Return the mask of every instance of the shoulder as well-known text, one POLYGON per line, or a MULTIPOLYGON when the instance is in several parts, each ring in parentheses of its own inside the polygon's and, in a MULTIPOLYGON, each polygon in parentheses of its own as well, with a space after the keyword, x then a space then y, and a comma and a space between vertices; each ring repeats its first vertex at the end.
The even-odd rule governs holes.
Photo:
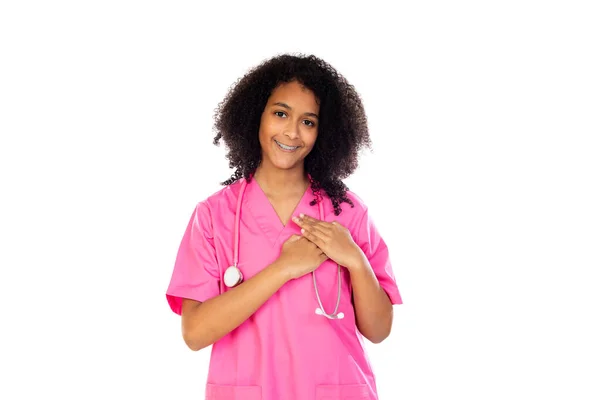
MULTIPOLYGON (((366 212, 368 207, 361 197, 360 197, 354 192, 350 190, 349 189, 346 193, 347 197, 351 200, 354 206, 353 208, 355 213, 356 212, 361 215, 366 212)), ((351 208, 351 205, 344 203, 349 207, 347 208, 351 208)))
POLYGON ((226 203, 232 199, 236 199, 239 193, 243 177, 242 178, 230 185, 228 185, 216 191, 210 195, 206 198, 197 203, 199 207, 206 208, 213 210, 226 203))
POLYGON ((358 243, 365 252, 365 254, 371 254, 371 246, 377 245, 381 239, 379 231, 365 201, 355 193, 349 190, 346 195, 354 204, 353 208, 348 204, 342 205, 343 211, 340 217, 346 212, 349 214, 339 223, 345 222, 356 243, 358 243))
POLYGON ((240 179, 232 184, 224 187, 214 192, 204 199, 201 200, 196 203, 195 212, 197 214, 212 219, 213 216, 222 215, 223 211, 230 208, 231 204, 235 204, 237 198, 240 190, 242 180, 240 179))
POLYGON ((341 216, 345 214, 348 216, 362 216, 366 212, 368 207, 365 202, 358 194, 351 190, 346 190, 346 197, 351 201, 351 205, 347 202, 342 201, 340 204, 342 211, 341 216))
POLYGON ((358 194, 351 190, 346 190, 346 197, 351 201, 351 205, 347 202, 340 202, 341 213, 337 216, 334 215, 333 205, 331 203, 329 197, 327 197, 328 201, 327 208, 328 208, 327 213, 331 213, 333 219, 343 224, 351 230, 358 228, 364 218, 368 208, 366 204, 358 194))

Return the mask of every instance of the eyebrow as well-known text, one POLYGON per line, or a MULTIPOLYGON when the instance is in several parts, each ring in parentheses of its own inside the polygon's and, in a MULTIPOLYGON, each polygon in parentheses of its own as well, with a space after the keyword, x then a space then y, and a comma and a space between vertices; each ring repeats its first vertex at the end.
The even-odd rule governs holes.
MULTIPOLYGON (((292 111, 292 107, 291 107, 285 103, 281 102, 276 102, 272 104, 275 105, 277 105, 287 109, 292 111)), ((306 112, 308 113, 304 113, 304 115, 309 116, 311 116, 317 119, 319 118, 317 114, 310 112, 306 112)))

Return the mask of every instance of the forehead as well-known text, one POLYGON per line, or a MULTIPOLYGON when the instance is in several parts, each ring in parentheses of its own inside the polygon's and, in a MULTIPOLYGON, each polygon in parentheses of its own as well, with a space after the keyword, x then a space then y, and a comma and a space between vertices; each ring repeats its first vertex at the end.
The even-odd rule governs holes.
POLYGON ((276 102, 284 102, 294 108, 299 107, 303 109, 302 111, 318 111, 319 107, 317 100, 313 92, 296 81, 291 81, 293 82, 282 83, 275 88, 269 98, 269 104, 276 102))

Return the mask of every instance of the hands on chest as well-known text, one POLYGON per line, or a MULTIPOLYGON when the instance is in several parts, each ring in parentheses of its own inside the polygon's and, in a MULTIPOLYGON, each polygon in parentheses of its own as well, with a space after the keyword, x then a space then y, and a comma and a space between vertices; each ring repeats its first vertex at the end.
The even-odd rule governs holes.
POLYGON ((348 229, 337 222, 327 222, 301 214, 297 217, 293 217, 292 221, 301 227, 302 236, 294 235, 284 242, 279 260, 289 273, 291 279, 295 279, 313 271, 326 260, 329 259, 349 269, 359 265, 364 255, 361 249, 354 241, 348 229))

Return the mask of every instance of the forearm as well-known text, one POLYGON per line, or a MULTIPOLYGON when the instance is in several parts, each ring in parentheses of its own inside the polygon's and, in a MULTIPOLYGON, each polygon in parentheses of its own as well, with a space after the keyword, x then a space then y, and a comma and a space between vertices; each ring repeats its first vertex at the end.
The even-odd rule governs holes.
POLYGON ((387 294, 381 287, 366 257, 363 255, 362 259, 355 265, 348 268, 350 273, 353 295, 353 299, 358 330, 369 340, 374 343, 379 343, 389 336, 392 327, 393 309, 391 302, 387 294))
POLYGON ((284 270, 275 262, 264 269, 256 275, 224 293, 208 300, 200 304, 187 314, 182 321, 185 342, 193 350, 199 350, 214 343, 238 327, 260 308, 265 302, 287 282, 289 278, 284 270))

